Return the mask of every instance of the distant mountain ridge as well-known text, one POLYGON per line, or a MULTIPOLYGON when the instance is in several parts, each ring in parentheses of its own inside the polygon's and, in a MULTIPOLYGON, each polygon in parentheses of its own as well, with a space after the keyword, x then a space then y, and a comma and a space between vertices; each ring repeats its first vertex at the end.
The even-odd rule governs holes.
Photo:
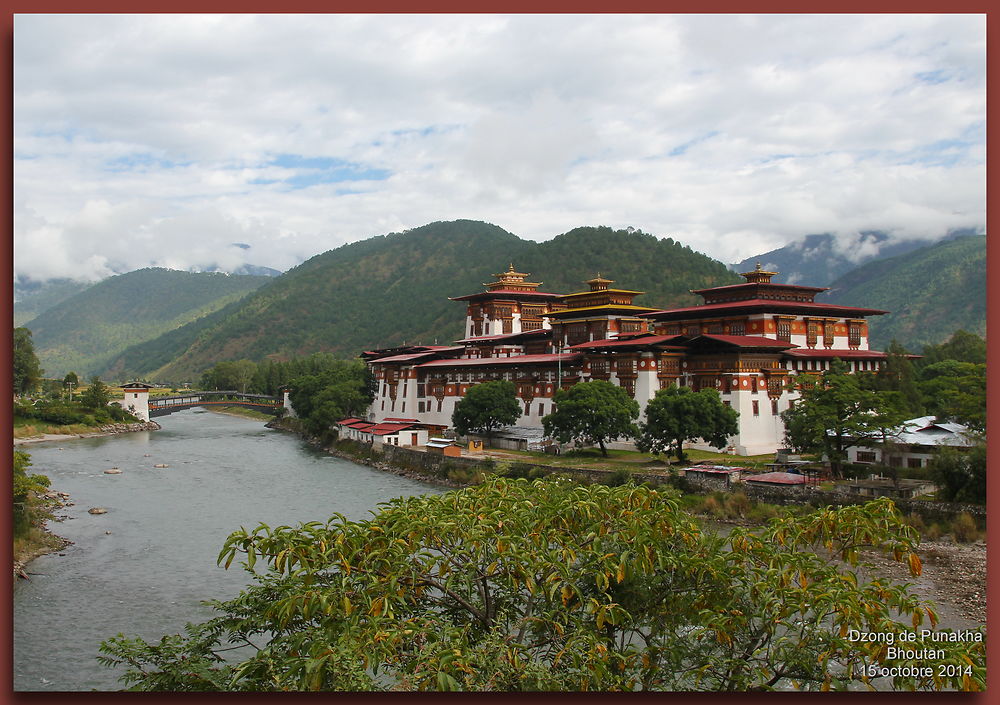
POLYGON ((784 283, 817 286, 826 286, 848 272, 870 261, 887 259, 908 253, 935 243, 976 234, 972 229, 952 230, 941 238, 934 240, 892 240, 888 234, 878 231, 866 231, 859 233, 857 241, 847 248, 832 234, 811 234, 780 248, 746 259, 731 266, 734 271, 743 272, 754 268, 759 261, 764 269, 779 272, 772 280, 776 283, 784 283))
POLYGON ((877 349, 884 349, 894 338, 912 352, 919 352, 924 345, 936 345, 948 339, 955 330, 960 329, 986 337, 986 275, 987 267, 986 234, 953 238, 894 257, 870 262, 845 274, 830 284, 830 290, 816 298, 844 305, 873 307, 891 312, 873 319, 871 327, 871 345, 877 349))
POLYGON ((410 343, 447 344, 463 336, 464 306, 447 298, 484 290, 483 283, 510 264, 543 282, 541 290, 568 293, 586 288, 583 282, 600 272, 622 286, 647 292, 635 303, 655 307, 696 304, 697 298, 688 290, 740 281, 726 266, 668 238, 663 240, 637 230, 616 230, 606 227, 580 227, 542 243, 524 240, 495 225, 477 221, 461 220, 436 223, 349 244, 316 256, 266 284, 238 305, 122 354, 108 365, 118 374, 142 374, 159 379, 192 379, 216 362, 227 359, 282 359, 324 350, 351 358, 365 349, 410 343), (183 352, 165 365, 150 367, 148 363, 165 359, 161 351, 183 348, 183 352))
POLYGON ((236 301, 272 278, 266 277, 236 276, 214 273, 192 273, 156 268, 148 268, 108 278, 55 305, 32 319, 27 327, 32 331, 35 351, 48 376, 62 376, 70 370, 85 376, 104 371, 112 358, 128 347, 163 334, 236 301))

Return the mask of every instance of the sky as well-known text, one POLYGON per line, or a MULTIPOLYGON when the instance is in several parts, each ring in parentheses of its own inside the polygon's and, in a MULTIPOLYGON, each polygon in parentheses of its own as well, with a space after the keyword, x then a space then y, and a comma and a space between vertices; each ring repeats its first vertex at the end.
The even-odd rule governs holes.
POLYGON ((151 265, 185 270, 253 264, 283 270, 342 244, 439 221, 464 218, 491 222, 525 239, 543 241, 581 225, 632 226, 730 263, 782 246, 811 233, 833 233, 845 254, 857 255, 858 232, 882 229, 894 239, 933 240, 958 227, 985 230, 986 15, 20 15, 14 24, 14 276, 39 281, 60 276, 90 281, 151 265))

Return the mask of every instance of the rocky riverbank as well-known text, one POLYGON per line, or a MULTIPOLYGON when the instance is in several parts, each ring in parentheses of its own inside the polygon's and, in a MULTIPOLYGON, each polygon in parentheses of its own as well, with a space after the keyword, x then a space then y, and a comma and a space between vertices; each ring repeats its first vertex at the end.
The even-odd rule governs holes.
MULTIPOLYGON (((31 561, 40 556, 59 551, 72 543, 68 540, 53 534, 49 529, 46 522, 39 528, 45 535, 45 540, 31 543, 13 555, 13 580, 30 578, 25 568, 31 561)), ((41 495, 51 502, 53 511, 66 507, 73 506, 70 496, 64 492, 49 491, 41 495)), ((53 514, 51 521, 61 521, 67 517, 63 515, 53 514)))
POLYGON ((41 442, 58 441, 113 435, 132 432, 160 430, 160 425, 153 421, 128 424, 113 424, 97 427, 94 431, 77 434, 44 434, 23 438, 15 438, 13 442, 15 446, 41 442))

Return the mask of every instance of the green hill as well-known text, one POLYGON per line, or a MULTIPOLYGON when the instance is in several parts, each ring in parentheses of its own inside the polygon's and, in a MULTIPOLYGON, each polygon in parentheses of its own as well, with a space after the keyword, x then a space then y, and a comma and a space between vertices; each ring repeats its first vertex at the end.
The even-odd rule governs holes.
POLYGON ((924 345, 941 343, 950 337, 955 330, 961 329, 986 337, 986 235, 977 235, 948 240, 895 257, 870 262, 838 278, 825 295, 827 300, 839 304, 877 308, 890 311, 888 315, 872 318, 871 341, 873 349, 883 349, 894 338, 910 351, 919 351, 924 345))
POLYGON ((43 312, 76 295, 92 285, 88 282, 82 282, 63 278, 39 282, 14 281, 14 292, 15 300, 13 308, 13 322, 15 327, 28 327, 31 321, 43 312))
POLYGON ((282 359, 324 351, 352 358, 365 349, 408 343, 446 344, 463 336, 464 306, 447 298, 481 291, 493 273, 503 271, 510 263, 543 283, 542 290, 567 293, 585 288, 583 282, 600 272, 625 287, 648 292, 636 304, 661 307, 696 303, 688 289, 741 281, 722 264, 668 239, 662 240, 640 231, 592 227, 578 228, 542 243, 523 240, 497 226, 477 221, 460 220, 434 223, 400 233, 374 237, 318 255, 257 290, 237 306, 128 351, 110 364, 112 369, 166 381, 191 380, 218 361, 230 359, 282 359))
POLYGON ((214 273, 193 273, 154 268, 138 270, 106 279, 48 309, 29 322, 36 353, 48 376, 61 376, 71 370, 82 376, 105 372, 110 360, 127 348, 139 342, 152 339, 239 299, 271 279, 263 276, 232 276, 214 273))

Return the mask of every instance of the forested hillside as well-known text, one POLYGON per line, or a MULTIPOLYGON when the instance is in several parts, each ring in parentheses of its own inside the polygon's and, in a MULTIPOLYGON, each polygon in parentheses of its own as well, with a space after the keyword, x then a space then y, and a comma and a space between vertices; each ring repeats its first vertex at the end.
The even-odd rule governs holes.
POLYGON ((32 332, 36 353, 47 376, 61 376, 71 370, 83 377, 104 372, 111 360, 127 347, 159 336, 241 298, 270 279, 265 277, 183 272, 154 268, 139 270, 106 279, 40 314, 27 326, 32 332))
MULTIPOLYGON (((885 232, 867 231, 858 234, 856 241, 848 245, 830 234, 816 234, 808 235, 780 248, 744 260, 733 265, 734 271, 743 272, 752 269, 758 261, 766 268, 779 273, 771 280, 777 283, 786 283, 813 286, 828 286, 838 278, 871 261, 896 257, 929 245, 929 241, 913 240, 892 240, 885 232)), ((952 231, 943 236, 943 240, 976 234, 971 229, 952 231)))
POLYGON ((947 340, 956 330, 961 329, 986 337, 986 235, 962 237, 938 243, 900 256, 871 262, 847 273, 830 285, 830 291, 820 297, 838 304, 869 307, 891 311, 888 315, 873 318, 871 328, 872 348, 884 349, 893 338, 912 351, 947 340))
POLYGON ((63 278, 50 280, 43 282, 24 281, 15 279, 14 284, 14 293, 15 299, 13 311, 15 327, 27 326, 36 316, 66 300, 80 293, 93 284, 63 278))
POLYGON ((463 336, 464 306, 447 298, 482 291, 483 284, 511 264, 543 283, 541 290, 566 294, 586 288, 583 282, 599 273, 617 281, 619 286, 649 292, 636 300, 636 304, 661 307, 696 303, 689 289, 740 281, 727 267, 678 243, 633 230, 614 230, 604 227, 581 227, 542 243, 525 241, 497 226, 477 221, 460 220, 434 223, 401 233, 378 236, 318 255, 259 289, 232 310, 194 325, 127 352, 110 366, 117 371, 176 381, 195 378, 218 361, 230 359, 283 359, 324 351, 351 358, 366 348, 391 346, 405 343, 446 344, 463 336), (186 348, 172 363, 161 364, 182 346, 186 348))

